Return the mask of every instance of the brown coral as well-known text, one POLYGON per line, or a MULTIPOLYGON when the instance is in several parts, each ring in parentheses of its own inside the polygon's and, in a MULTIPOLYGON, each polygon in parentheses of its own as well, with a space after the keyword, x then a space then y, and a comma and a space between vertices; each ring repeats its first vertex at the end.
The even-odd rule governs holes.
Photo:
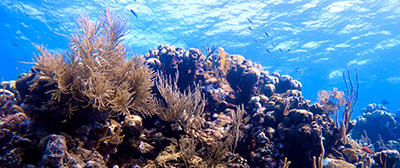
POLYGON ((173 80, 171 77, 167 78, 162 74, 159 74, 158 77, 157 88, 161 95, 162 99, 158 100, 158 106, 157 114, 163 121, 180 123, 179 124, 185 132, 189 132, 190 128, 198 126, 201 124, 200 121, 204 114, 205 99, 201 92, 199 84, 196 86, 192 92, 189 88, 189 91, 180 92, 180 90, 177 85, 178 77, 173 80))
POLYGON ((71 117, 73 111, 93 111, 108 111, 110 116, 126 115, 130 115, 134 113, 140 113, 145 116, 151 115, 153 107, 151 89, 153 85, 153 73, 144 63, 142 59, 137 57, 133 57, 127 61, 127 52, 121 38, 126 32, 126 20, 106 10, 99 23, 95 23, 90 21, 88 16, 82 16, 78 21, 79 26, 83 32, 77 32, 71 36, 70 51, 61 54, 47 52, 44 47, 37 47, 41 55, 36 57, 36 64, 33 69, 36 76, 31 87, 39 85, 40 78, 44 77, 48 80, 43 86, 55 86, 47 89, 46 93, 52 95, 53 104, 67 104, 71 109, 61 110, 69 113, 65 116, 71 117), (86 109, 91 107, 93 110, 86 109))
POLYGON ((218 55, 217 60, 219 64, 219 69, 221 72, 224 78, 227 74, 230 69, 230 64, 231 64, 228 53, 226 53, 224 49, 220 47, 219 49, 218 47, 218 55))

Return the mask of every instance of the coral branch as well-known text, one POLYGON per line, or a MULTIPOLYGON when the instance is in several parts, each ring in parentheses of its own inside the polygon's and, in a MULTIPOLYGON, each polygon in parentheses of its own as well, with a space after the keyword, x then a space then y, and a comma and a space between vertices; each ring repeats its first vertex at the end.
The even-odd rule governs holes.
POLYGON ((347 65, 346 64, 348 82, 346 79, 345 73, 343 71, 343 76, 346 88, 346 102, 343 113, 343 117, 341 121, 341 125, 339 129, 340 131, 340 140, 341 140, 343 144, 347 144, 347 133, 352 114, 353 114, 355 105, 356 105, 358 98, 359 87, 358 74, 357 70, 355 68, 356 82, 356 89, 353 83, 350 75, 350 71, 347 65))
POLYGON ((179 77, 177 72, 176 78, 173 80, 171 77, 167 78, 160 72, 158 75, 158 80, 156 84, 158 90, 162 98, 161 100, 156 100, 159 107, 157 114, 162 120, 169 122, 175 122, 179 123, 182 128, 185 132, 189 133, 191 127, 198 127, 200 123, 199 121, 203 117, 204 113, 205 99, 201 92, 200 85, 196 85, 193 90, 185 91, 181 94, 179 87, 178 89, 177 82, 179 77))
POLYGON ((323 138, 322 133, 322 131, 320 137, 321 153, 317 159, 314 155, 313 158, 313 168, 322 168, 323 166, 323 162, 325 153, 325 149, 323 143, 324 136, 323 138))
POLYGON ((290 163, 291 164, 290 160, 289 162, 285 156, 284 161, 284 163, 282 167, 283 168, 289 168, 290 163))
MULTIPOLYGON (((70 37, 70 48, 69 52, 59 53, 53 53, 46 51, 44 47, 36 46, 41 55, 36 57, 36 63, 33 69, 36 75, 31 87, 41 85, 40 81, 45 79, 47 83, 43 86, 49 88, 43 92, 51 95, 52 104, 66 104, 66 107, 74 107, 73 111, 83 112, 85 117, 94 116, 98 116, 103 119, 120 115, 126 116, 135 113, 140 113, 144 116, 152 115, 153 106, 151 89, 154 84, 153 81, 154 74, 144 62, 141 58, 136 57, 126 60, 128 57, 125 46, 122 42, 122 38, 127 32, 126 20, 107 9, 102 16, 98 23, 92 22, 87 15, 82 15, 77 21, 80 29, 70 37), (107 117, 100 117, 104 111, 107 117)), ((58 111, 72 111, 68 109, 55 110, 58 111)))
POLYGON ((233 141, 230 146, 230 150, 234 153, 236 149, 238 141, 239 140, 241 131, 240 132, 240 127, 246 124, 246 119, 243 119, 243 117, 246 112, 244 109, 244 105, 242 104, 241 106, 237 106, 236 110, 231 113, 232 120, 233 120, 231 129, 229 135, 233 137, 232 138, 233 141))

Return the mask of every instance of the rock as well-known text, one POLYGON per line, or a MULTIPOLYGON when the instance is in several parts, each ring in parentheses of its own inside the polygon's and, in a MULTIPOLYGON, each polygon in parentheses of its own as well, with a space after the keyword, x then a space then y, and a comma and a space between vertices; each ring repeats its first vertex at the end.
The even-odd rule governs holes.
POLYGON ((313 119, 313 113, 310 112, 306 110, 302 109, 293 109, 288 112, 288 118, 292 121, 289 123, 308 123, 312 121, 313 119))
POLYGON ((42 161, 40 161, 39 166, 40 167, 62 167, 64 163, 63 161, 66 156, 67 152, 67 148, 66 141, 65 137, 60 135, 51 134, 43 138, 40 142, 41 146, 45 145, 45 149, 42 156, 42 161))
POLYGON ((154 152, 155 152, 155 148, 151 145, 146 142, 141 141, 138 148, 139 149, 141 153, 146 154, 150 154, 154 152))
POLYGON ((267 96, 269 97, 273 95, 274 94, 276 89, 275 90, 275 85, 273 84, 265 84, 262 89, 262 93, 267 96))
POLYGON ((383 150, 383 151, 375 153, 373 156, 374 159, 376 163, 377 164, 383 167, 385 166, 385 167, 389 168, 393 168, 400 159, 399 152, 396 150, 383 150))
POLYGON ((261 99, 260 96, 255 96, 251 97, 251 98, 249 102, 250 105, 253 105, 257 107, 256 104, 260 102, 261 99))
POLYGON ((323 160, 323 167, 326 168, 356 168, 356 166, 347 162, 343 160, 340 160, 327 158, 323 160))
POLYGON ((351 163, 357 163, 362 156, 365 155, 365 152, 362 151, 357 149, 346 148, 342 150, 341 151, 347 161, 351 163))

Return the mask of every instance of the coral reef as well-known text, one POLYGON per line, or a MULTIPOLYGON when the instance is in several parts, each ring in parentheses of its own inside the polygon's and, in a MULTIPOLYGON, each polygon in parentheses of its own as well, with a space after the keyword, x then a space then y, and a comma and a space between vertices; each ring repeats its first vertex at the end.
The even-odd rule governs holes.
POLYGON ((394 115, 387 111, 386 107, 378 104, 369 104, 367 107, 362 109, 362 116, 358 116, 356 120, 357 120, 355 126, 352 131, 351 136, 356 139, 369 138, 372 143, 376 142, 380 140, 384 141, 385 143, 391 140, 398 140, 400 137, 400 120, 394 115))
POLYGON ((375 153, 373 156, 377 163, 377 166, 390 168, 394 168, 396 164, 400 159, 399 152, 396 150, 383 150, 383 151, 375 153))
MULTIPOLYGON (((71 137, 73 141, 81 146, 70 154, 86 152, 87 149, 98 149, 101 154, 108 157, 117 151, 117 147, 126 139, 126 143, 133 143, 134 139, 139 139, 141 131, 135 124, 142 119, 136 119, 135 115, 137 114, 143 117, 151 116, 154 112, 154 104, 151 89, 154 84, 153 80, 154 76, 153 71, 145 65, 142 59, 135 57, 128 59, 128 55, 121 38, 126 32, 126 21, 107 10, 98 23, 91 22, 88 16, 83 16, 77 21, 83 32, 78 32, 70 37, 71 41, 69 52, 55 53, 46 51, 44 47, 36 46, 40 54, 35 57, 36 63, 29 74, 25 75, 14 84, 15 88, 6 90, 2 89, 4 102, 2 107, 12 106, 17 99, 21 106, 7 108, 14 111, 19 107, 24 114, 11 114, 5 110, 2 120, 6 121, 3 127, 12 130, 12 120, 22 127, 23 120, 29 120, 29 128, 35 129, 31 133, 38 134, 33 138, 37 141, 47 134, 65 134, 71 137), (15 90, 21 98, 14 98, 15 94, 9 90, 15 90), (128 118, 121 122, 121 118, 128 118), (125 134, 130 136, 125 138, 125 134), (18 118, 22 121, 16 120, 18 118)), ((69 139, 58 138, 48 143, 39 167, 45 167, 49 166, 58 167, 69 163, 64 161, 67 151, 66 144, 69 139), (51 153, 53 148, 58 151, 51 153)), ((102 158, 100 162, 95 163, 101 166, 105 166, 105 162, 102 158)), ((85 165, 90 160, 86 158, 85 165)))
POLYGON ((144 55, 130 57, 122 39, 127 29, 125 19, 107 10, 97 23, 90 21, 87 15, 77 20, 81 30, 72 35, 69 50, 62 53, 49 52, 43 47, 36 46, 40 54, 35 57, 36 63, 30 72, 21 76, 17 81, 3 82, 0 91, 0 144, 2 148, 0 160, 0 167, 150 167, 239 167, 292 168, 315 167, 393 167, 399 159, 398 149, 400 145, 393 139, 374 148, 368 139, 376 138, 373 133, 363 131, 373 120, 386 121, 382 125, 394 130, 399 118, 388 114, 384 108, 375 105, 367 108, 362 118, 358 118, 357 125, 350 121, 358 96, 358 79, 353 83, 348 67, 345 82, 348 91, 344 92, 336 90, 319 92, 319 101, 313 104, 303 98, 301 92, 302 84, 290 76, 264 70, 261 65, 253 62, 240 55, 231 55, 222 48, 206 47, 205 56, 200 49, 192 48, 188 50, 176 46, 160 45, 144 55), (348 137, 349 131, 357 140, 348 137))
POLYGON ((400 164, 395 165, 399 159, 398 154, 398 150, 400 150, 399 142, 400 138, 399 129, 400 129, 399 118, 395 115, 388 112, 387 108, 379 104, 373 103, 362 109, 362 115, 357 117, 355 126, 351 132, 351 137, 357 140, 363 147, 368 149, 364 150, 365 151, 369 150, 372 155, 373 152, 373 157, 377 165, 381 167, 389 167, 400 166, 400 164))

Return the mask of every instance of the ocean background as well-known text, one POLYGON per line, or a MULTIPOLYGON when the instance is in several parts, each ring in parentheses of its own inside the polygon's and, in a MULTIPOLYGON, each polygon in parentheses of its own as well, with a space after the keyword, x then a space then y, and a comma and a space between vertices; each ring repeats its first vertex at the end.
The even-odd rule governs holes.
POLYGON ((262 1, 251 0, 243 1, 221 0, 193 1, 195 0, 178 1, 170 0, 166 1, 138 0, 134 1, 120 0, 111 1, 101 0, 89 0, 85 1, 71 0, 65 1, 1 0, 0 5, 0 63, 0 80, 16 80, 19 74, 30 70, 32 59, 38 52, 33 44, 44 45, 49 49, 57 52, 68 49, 68 35, 77 31, 76 19, 83 14, 88 14, 94 21, 107 8, 125 15, 131 30, 125 37, 125 42, 130 49, 131 55, 142 55, 161 44, 174 45, 178 47, 203 49, 203 46, 223 47, 227 53, 243 55, 247 59, 260 64, 268 71, 289 75, 303 84, 302 92, 305 99, 317 101, 317 93, 321 90, 333 90, 333 87, 346 91, 342 74, 348 64, 355 82, 354 68, 358 70, 360 88, 358 101, 353 118, 359 115, 361 110, 371 103, 380 103, 385 100, 390 104, 384 104, 394 115, 400 107, 400 1, 394 0, 333 1, 329 0, 274 0, 262 1), (135 11, 136 17, 131 11, 135 11))

